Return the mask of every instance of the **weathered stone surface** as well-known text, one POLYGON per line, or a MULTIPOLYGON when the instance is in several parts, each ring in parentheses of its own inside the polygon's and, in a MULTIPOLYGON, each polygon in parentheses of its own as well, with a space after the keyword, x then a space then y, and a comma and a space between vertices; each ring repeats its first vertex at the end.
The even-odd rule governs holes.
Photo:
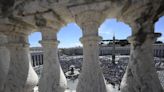
POLYGON ((156 72, 154 63, 153 62, 153 45, 152 45, 156 39, 156 38, 160 36, 160 34, 155 34, 152 32, 153 30, 151 25, 153 24, 150 23, 143 26, 136 28, 136 26, 134 27, 134 31, 132 37, 129 38, 129 42, 131 43, 131 51, 130 60, 125 74, 122 80, 121 85, 121 92, 163 92, 163 89, 158 78, 158 76, 156 72), (139 31, 136 31, 137 30, 139 31))
POLYGON ((100 11, 102 12, 102 16, 106 16, 106 18, 118 18, 116 19, 126 22, 124 21, 136 20, 141 17, 143 17, 142 19, 148 20, 149 19, 153 19, 153 21, 157 21, 159 17, 163 16, 164 15, 163 0, 146 0, 142 1, 138 0, 77 0, 28 0, 10 0, 12 1, 6 0, 1 0, 0 3, 0 19, 7 18, 14 18, 18 19, 16 20, 11 21, 12 25, 17 24, 17 21, 27 22, 25 23, 30 24, 36 26, 35 16, 37 15, 41 15, 42 16, 49 21, 49 24, 53 24, 56 20, 51 19, 51 23, 48 17, 47 19, 47 14, 53 16, 54 18, 59 20, 66 24, 67 23, 76 21, 75 16, 76 18, 76 14, 92 10, 96 11, 100 11))
POLYGON ((8 49, 6 47, 7 41, 7 37, 1 33, 0 34, 0 92, 2 92, 2 90, 3 90, 6 79, 6 77, 8 73, 10 60, 10 55, 8 49))

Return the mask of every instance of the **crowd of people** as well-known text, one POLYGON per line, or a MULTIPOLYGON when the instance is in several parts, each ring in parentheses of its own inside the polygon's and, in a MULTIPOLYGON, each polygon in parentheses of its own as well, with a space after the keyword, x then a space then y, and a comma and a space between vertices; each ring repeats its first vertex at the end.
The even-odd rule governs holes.
MULTIPOLYGON (((102 71, 106 80, 106 82, 114 85, 116 84, 120 84, 122 78, 125 72, 125 71, 129 58, 121 58, 117 61, 115 62, 117 63, 113 64, 110 56, 102 56, 98 59, 100 60, 100 65, 102 69, 102 71)), ((69 68, 72 64, 73 65, 80 70, 81 70, 82 66, 83 58, 82 56, 61 56, 60 59, 61 66, 65 74, 68 70, 69 72, 69 68)))
MULTIPOLYGON (((116 59, 114 64, 112 61, 111 56, 100 56, 99 58, 100 62, 100 66, 101 66, 104 77, 105 78, 107 83, 114 85, 120 85, 122 79, 126 69, 127 65, 128 65, 129 57, 119 57, 119 59, 116 59)), ((82 67, 83 57, 81 56, 60 56, 60 57, 59 61, 60 59, 61 66, 65 74, 68 70, 69 72, 69 67, 72 65, 76 66, 74 67, 80 70, 79 72, 81 71, 82 67)), ((161 71, 164 70, 164 68, 161 67, 164 67, 164 62, 163 62, 164 60, 162 60, 159 58, 154 58, 155 64, 157 71, 161 71)))
MULTIPOLYGON (((120 85, 122 79, 124 74, 129 61, 129 57, 116 57, 119 58, 115 60, 115 63, 112 62, 112 57, 110 56, 100 56, 99 59, 101 68, 105 79, 107 84, 112 84, 113 86, 118 85, 120 85)), ((64 73, 68 72, 70 68, 71 65, 75 66, 75 68, 81 72, 82 68, 83 56, 69 56, 63 55, 59 57, 59 60, 64 73)), ((155 64, 155 66, 157 70, 160 75, 164 73, 160 73, 161 71, 164 72, 164 59, 156 58, 154 58, 155 64)), ((163 77, 159 77, 161 81, 161 84, 162 82, 164 87, 164 79, 163 77)))

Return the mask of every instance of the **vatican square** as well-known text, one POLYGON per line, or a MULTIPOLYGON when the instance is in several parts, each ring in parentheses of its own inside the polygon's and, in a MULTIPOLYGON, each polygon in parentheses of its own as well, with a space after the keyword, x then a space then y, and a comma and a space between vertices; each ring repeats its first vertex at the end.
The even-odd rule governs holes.
POLYGON ((0 0, 0 92, 164 92, 164 0, 0 0))

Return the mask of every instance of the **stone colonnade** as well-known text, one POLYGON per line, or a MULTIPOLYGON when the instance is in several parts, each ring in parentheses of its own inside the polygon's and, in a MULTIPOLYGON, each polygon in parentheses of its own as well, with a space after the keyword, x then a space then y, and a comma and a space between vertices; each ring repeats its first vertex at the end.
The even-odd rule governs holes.
MULTIPOLYGON (((27 34, 12 32, 8 34, 3 34, 3 31, 0 35, 0 75, 4 75, 0 77, 0 92, 31 92, 35 85, 36 86, 38 82, 38 78, 31 65, 29 53, 28 35, 27 34)), ((163 90, 158 79, 153 62, 153 52, 152 54, 153 49, 152 44, 160 34, 154 32, 152 28, 153 24, 148 24, 140 27, 136 26, 131 26, 133 30, 133 33, 129 40, 131 44, 131 55, 128 67, 125 75, 122 82, 121 88, 121 92, 163 92, 163 90)), ((102 13, 92 11, 90 12, 83 12, 83 14, 79 14, 76 18, 76 23, 81 27, 83 32, 83 36, 80 40, 83 45, 84 59, 82 71, 79 78, 79 82, 77 88, 77 92, 107 92, 105 81, 101 69, 100 70, 98 55, 99 57, 99 43, 101 38, 98 34, 98 29, 104 19, 101 14, 102 13)), ((42 34, 42 41, 39 42, 43 45, 44 55, 44 59, 43 72, 39 82, 39 92, 63 92, 67 89, 67 84, 66 79, 60 65, 58 57, 58 45, 59 41, 57 39, 57 33, 60 28, 42 27, 41 26, 40 30, 42 34)))

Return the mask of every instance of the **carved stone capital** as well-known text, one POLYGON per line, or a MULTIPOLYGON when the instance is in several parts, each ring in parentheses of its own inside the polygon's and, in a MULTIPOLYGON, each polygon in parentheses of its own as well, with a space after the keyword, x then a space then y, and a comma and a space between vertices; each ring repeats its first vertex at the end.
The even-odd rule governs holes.
POLYGON ((34 28, 32 28, 25 26, 27 27, 17 24, 9 24, 11 23, 7 24, 3 23, 4 24, 0 24, 0 29, 1 27, 0 32, 1 32, 6 35, 8 35, 12 33, 16 33, 28 35, 33 31, 34 31, 34 28))
POLYGON ((76 19, 77 24, 79 24, 81 26, 85 25, 90 24, 93 22, 98 24, 99 25, 106 19, 104 18, 105 16, 104 17, 100 11, 90 10, 88 11, 82 12, 76 15, 75 19, 76 19))
POLYGON ((88 11, 82 12, 76 16, 76 20, 77 24, 81 27, 83 34, 83 36, 90 36, 94 35, 98 36, 98 29, 101 24, 104 20, 104 18, 101 13, 102 12, 96 11, 92 11, 94 10, 90 11, 92 10, 88 11))
POLYGON ((35 25, 40 28, 49 27, 50 28, 57 29, 57 30, 64 26, 66 24, 65 20, 64 20, 57 14, 51 9, 49 9, 49 11, 48 9, 46 13, 37 12, 35 16, 35 25))
POLYGON ((55 40, 56 42, 57 38, 57 35, 58 29, 54 29, 50 27, 43 27, 39 29, 41 31, 42 35, 42 40, 55 40))
POLYGON ((58 28, 54 29, 56 28, 48 27, 40 27, 37 29, 41 32, 56 33, 60 30, 58 28))
POLYGON ((43 40, 38 42, 41 43, 43 47, 52 47, 56 46, 57 47, 60 42, 55 40, 43 40))

